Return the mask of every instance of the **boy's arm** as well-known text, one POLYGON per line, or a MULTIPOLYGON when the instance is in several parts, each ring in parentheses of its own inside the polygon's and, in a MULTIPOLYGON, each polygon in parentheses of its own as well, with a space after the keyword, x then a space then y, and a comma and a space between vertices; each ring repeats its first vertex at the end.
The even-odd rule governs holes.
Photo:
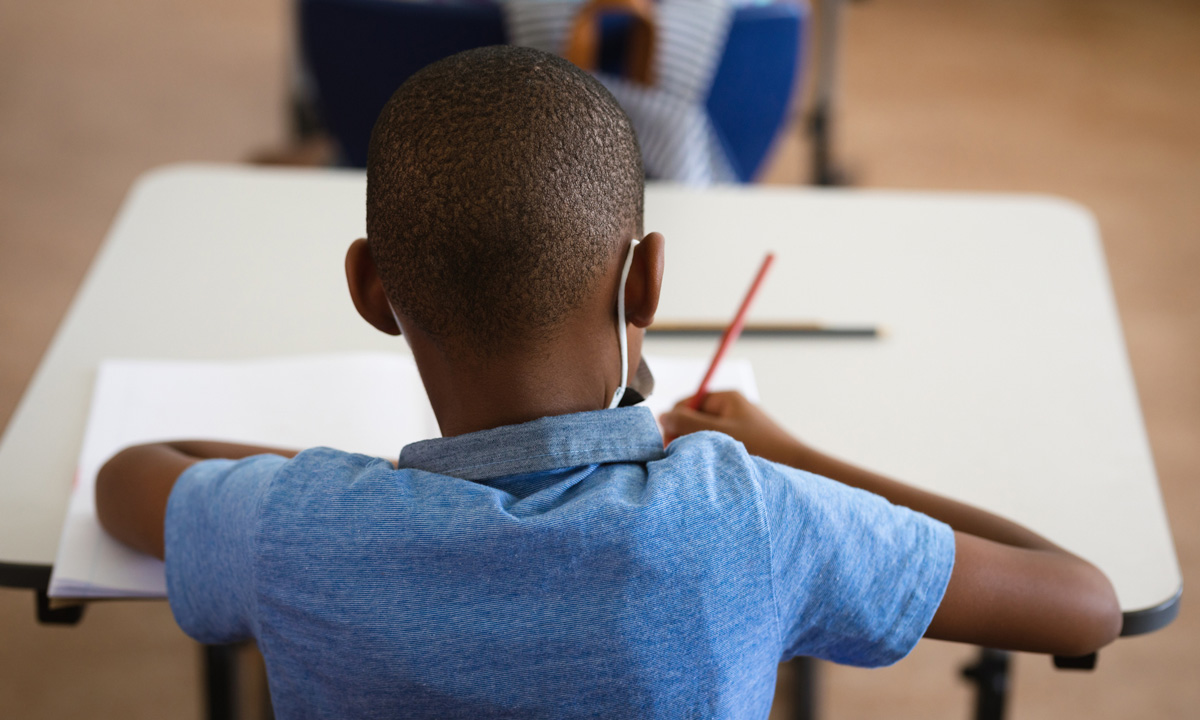
POLYGON ((95 490, 96 510, 100 524, 109 534, 130 547, 162 559, 164 555, 164 524, 168 498, 177 479, 188 467, 201 460, 218 458, 239 459, 261 454, 272 454, 292 457, 298 451, 210 441, 176 441, 132 446, 121 451, 108 460, 98 473, 95 490))
POLYGON ((683 402, 661 417, 666 434, 678 436, 701 430, 719 430, 743 442, 750 453, 863 489, 944 522, 955 530, 955 564, 946 594, 925 636, 992 647, 1072 656, 1085 655, 1114 640, 1121 628, 1121 612, 1111 584, 1100 570, 1025 528, 987 512, 890 479, 826 455, 798 441, 772 421, 763 411, 738 393, 710 393, 700 412, 689 410, 683 402))

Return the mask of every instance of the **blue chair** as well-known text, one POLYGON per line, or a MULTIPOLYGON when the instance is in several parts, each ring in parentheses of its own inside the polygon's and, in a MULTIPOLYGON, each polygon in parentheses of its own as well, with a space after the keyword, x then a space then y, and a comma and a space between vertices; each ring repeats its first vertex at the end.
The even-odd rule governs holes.
MULTIPOLYGON (((301 57, 314 86, 316 109, 325 127, 339 144, 345 165, 365 167, 370 133, 377 115, 396 88, 413 73, 432 62, 463 50, 506 42, 501 11, 497 5, 426 4, 388 0, 298 0, 298 14, 301 57)), ((753 181, 780 129, 786 124, 809 23, 807 5, 785 2, 737 9, 724 53, 705 104, 717 133, 740 181, 753 181)), ((604 72, 621 73, 627 17, 606 17, 603 22, 599 65, 604 72)))

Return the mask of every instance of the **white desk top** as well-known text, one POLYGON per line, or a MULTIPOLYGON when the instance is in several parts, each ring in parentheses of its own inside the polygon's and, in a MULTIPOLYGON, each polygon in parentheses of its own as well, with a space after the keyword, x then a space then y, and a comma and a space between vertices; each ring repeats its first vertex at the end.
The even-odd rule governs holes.
MULTIPOLYGON (((1084 209, 1061 200, 1024 196, 742 187, 703 191, 654 184, 647 188, 646 227, 667 237, 667 271, 659 319, 728 319, 767 248, 777 251, 777 260, 751 318, 877 324, 888 331, 884 339, 742 339, 733 352, 753 361, 765 407, 789 428, 817 446, 902 479, 1011 517, 1097 564, 1111 577, 1126 613, 1168 604, 1180 591, 1181 579, 1130 372, 1095 223, 1084 209)), ((46 566, 53 561, 82 436, 94 371, 102 357, 225 358, 359 350, 406 351, 403 344, 374 331, 356 316, 345 289, 342 264, 347 243, 365 233, 364 179, 360 172, 272 170, 214 166, 177 166, 149 173, 135 186, 0 442, 0 564, 46 566)), ((649 338, 648 352, 710 354, 717 340, 649 338)))

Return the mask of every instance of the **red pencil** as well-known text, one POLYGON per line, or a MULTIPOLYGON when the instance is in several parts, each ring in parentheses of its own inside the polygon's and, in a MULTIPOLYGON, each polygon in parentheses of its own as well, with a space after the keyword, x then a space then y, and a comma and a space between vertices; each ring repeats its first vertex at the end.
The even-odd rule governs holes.
POLYGON ((755 277, 732 322, 723 335, 713 359, 696 393, 688 403, 688 407, 694 410, 699 410, 708 392, 708 387, 721 361, 728 350, 740 335, 746 322, 749 308, 759 289, 767 272, 774 260, 774 254, 768 251, 755 277))

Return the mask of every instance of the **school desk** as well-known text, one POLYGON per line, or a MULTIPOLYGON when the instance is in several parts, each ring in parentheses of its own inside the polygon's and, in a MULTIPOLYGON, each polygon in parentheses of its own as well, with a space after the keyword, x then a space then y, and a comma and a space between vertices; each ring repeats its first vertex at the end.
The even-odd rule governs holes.
MULTIPOLYGON (((807 321, 880 327, 880 338, 743 336, 731 354, 752 359, 765 407, 789 429, 816 446, 909 482, 1009 517, 1100 566, 1114 582, 1125 615, 1124 634, 1146 633, 1168 624, 1178 611, 1181 579, 1132 379, 1095 221, 1085 209, 1064 200, 1038 196, 750 187, 700 190, 654 184, 647 188, 645 228, 666 234, 667 269, 659 316, 661 320, 727 322, 766 249, 779 256, 753 310, 751 321, 807 321)), ((360 172, 275 170, 184 164, 150 172, 136 183, 0 441, 0 585, 45 591, 61 528, 98 361, 107 357, 218 359, 354 350, 405 351, 404 344, 374 331, 356 316, 344 287, 343 258, 347 243, 364 233, 364 177, 360 172)), ((717 338, 649 335, 646 348, 656 354, 709 354, 717 338)), ((78 611, 52 609, 41 603, 42 619, 71 621, 78 611)))

